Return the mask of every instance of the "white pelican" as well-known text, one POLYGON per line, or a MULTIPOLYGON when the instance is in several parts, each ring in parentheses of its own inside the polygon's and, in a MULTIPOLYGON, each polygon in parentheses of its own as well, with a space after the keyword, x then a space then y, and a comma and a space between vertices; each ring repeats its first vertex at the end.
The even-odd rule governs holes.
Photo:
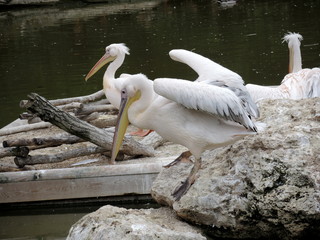
POLYGON ((160 78, 151 81, 141 74, 128 76, 122 83, 121 98, 121 104, 113 142, 112 157, 113 162, 118 152, 128 124, 130 123, 137 127, 142 128, 153 129, 165 139, 175 143, 183 145, 188 148, 195 158, 195 163, 187 179, 179 186, 174 191, 172 195, 178 201, 194 182, 196 178, 196 174, 201 166, 201 155, 205 150, 212 149, 231 144, 247 135, 255 134, 257 130, 248 112, 243 98, 239 97, 232 87, 212 85, 201 82, 192 82, 178 79, 160 78))
POLYGON ((107 69, 106 69, 105 73, 103 77, 103 88, 106 96, 110 103, 118 109, 120 105, 120 87, 119 89, 120 82, 120 78, 118 79, 115 78, 115 74, 119 67, 124 63, 125 55, 129 55, 129 48, 124 45, 126 44, 120 43, 116 43, 110 45, 105 48, 105 54, 101 58, 88 73, 85 78, 86 81, 92 76, 107 63, 111 62, 107 69))
POLYGON ((289 74, 286 75, 279 86, 264 86, 252 84, 247 84, 246 86, 253 100, 256 102, 262 99, 280 99, 282 98, 299 99, 315 97, 320 97, 320 68, 302 69, 300 46, 300 40, 303 39, 301 35, 296 33, 289 33, 284 36, 283 40, 288 42, 289 54, 289 74))
MULTIPOLYGON (((110 45, 105 48, 105 54, 101 58, 88 73, 85 78, 86 81, 92 76, 106 64, 111 62, 107 69, 106 69, 105 73, 103 77, 103 87, 106 97, 112 105, 119 109, 121 96, 120 91, 120 87, 121 83, 120 82, 122 78, 121 77, 116 79, 115 76, 116 71, 118 70, 123 63, 126 55, 129 55, 129 48, 123 43, 115 43, 110 45)), ((140 129, 136 132, 130 133, 134 135, 144 136, 150 133, 150 130, 142 131, 144 130, 140 129)), ((129 74, 122 74, 122 76, 129 76, 129 74)))

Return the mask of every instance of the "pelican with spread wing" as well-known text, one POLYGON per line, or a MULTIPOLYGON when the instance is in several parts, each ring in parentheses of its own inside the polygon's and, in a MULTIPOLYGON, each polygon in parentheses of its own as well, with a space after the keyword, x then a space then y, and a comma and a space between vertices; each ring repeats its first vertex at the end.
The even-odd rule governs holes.
POLYGON ((121 104, 113 142, 112 156, 112 160, 114 160, 119 150, 127 127, 129 122, 135 126, 141 128, 153 129, 164 138, 170 141, 187 147, 195 159, 194 165, 189 175, 182 185, 177 187, 172 194, 177 201, 184 195, 196 179, 196 175, 201 166, 201 155, 205 150, 212 149, 231 144, 245 136, 255 134, 257 129, 249 113, 248 102, 245 102, 245 98, 241 98, 242 94, 238 88, 229 87, 225 81, 225 85, 219 84, 210 84, 203 82, 192 82, 179 79, 159 78, 152 81, 142 74, 128 76, 122 81, 121 94, 121 104))

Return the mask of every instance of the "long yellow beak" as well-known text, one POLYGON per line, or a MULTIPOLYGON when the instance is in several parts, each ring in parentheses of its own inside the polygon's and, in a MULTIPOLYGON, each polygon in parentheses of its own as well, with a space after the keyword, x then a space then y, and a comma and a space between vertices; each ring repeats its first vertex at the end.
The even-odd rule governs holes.
POLYGON ((112 149, 111 162, 114 162, 118 153, 124 138, 125 133, 127 128, 129 124, 128 114, 128 110, 133 102, 139 99, 141 95, 140 91, 136 91, 138 92, 132 97, 128 97, 126 92, 122 91, 121 92, 121 100, 118 117, 117 122, 115 128, 115 133, 114 133, 112 149))
POLYGON ((107 54, 104 54, 101 58, 94 66, 89 72, 86 76, 85 79, 86 81, 92 76, 101 68, 106 64, 111 61, 115 60, 116 57, 106 53, 107 54))

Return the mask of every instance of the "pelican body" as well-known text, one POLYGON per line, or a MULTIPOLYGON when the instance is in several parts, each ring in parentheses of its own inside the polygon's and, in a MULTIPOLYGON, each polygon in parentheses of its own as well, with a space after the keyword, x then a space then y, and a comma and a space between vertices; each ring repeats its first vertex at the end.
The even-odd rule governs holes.
POLYGON ((118 120, 114 138, 112 154, 112 159, 115 159, 124 136, 126 128, 130 121, 135 127, 153 129, 164 138, 170 141, 187 147, 191 153, 195 158, 194 166, 186 181, 174 191, 173 195, 178 201, 192 184, 195 180, 197 172, 201 165, 201 155, 206 150, 216 148, 230 144, 248 135, 255 134, 257 129, 240 98, 230 89, 226 87, 220 87, 200 82, 193 82, 177 79, 159 78, 152 81, 142 74, 129 76, 123 80, 121 94, 122 94, 118 120))

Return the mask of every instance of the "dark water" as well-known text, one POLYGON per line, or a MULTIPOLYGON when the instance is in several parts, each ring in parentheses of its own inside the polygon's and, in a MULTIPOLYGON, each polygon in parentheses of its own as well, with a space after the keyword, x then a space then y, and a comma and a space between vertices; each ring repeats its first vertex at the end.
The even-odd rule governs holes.
POLYGON ((108 204, 124 208, 140 209, 151 208, 157 208, 161 207, 157 204, 148 196, 143 196, 138 197, 130 196, 125 200, 118 199, 103 198, 69 201, 58 201, 40 202, 27 205, 21 204, 0 205, 0 239, 15 240, 50 240, 65 239, 72 225, 85 215, 95 211, 101 207, 108 204))
POLYGON ((79 2, 69 2, 49 7, 37 7, 0 9, 0 109, 1 113, 0 128, 18 117, 23 110, 17 104, 31 92, 36 92, 49 99, 55 99, 89 94, 102 88, 102 71, 86 83, 83 78, 96 61, 103 55, 105 46, 115 42, 125 42, 131 50, 131 54, 118 72, 136 73, 141 72, 147 74, 149 78, 164 77, 182 77, 192 79, 196 76, 187 66, 173 62, 167 54, 172 48, 183 48, 195 51, 214 60, 240 74, 246 82, 270 85, 278 84, 286 73, 288 68, 288 56, 287 45, 280 40, 287 31, 298 32, 304 36, 302 44, 303 67, 319 66, 320 48, 319 44, 320 36, 320 0, 296 0, 268 1, 240 0, 234 7, 226 9, 221 7, 213 0, 198 1, 194 0, 176 1, 132 1, 128 4, 115 3, 111 4, 87 4, 79 2))

